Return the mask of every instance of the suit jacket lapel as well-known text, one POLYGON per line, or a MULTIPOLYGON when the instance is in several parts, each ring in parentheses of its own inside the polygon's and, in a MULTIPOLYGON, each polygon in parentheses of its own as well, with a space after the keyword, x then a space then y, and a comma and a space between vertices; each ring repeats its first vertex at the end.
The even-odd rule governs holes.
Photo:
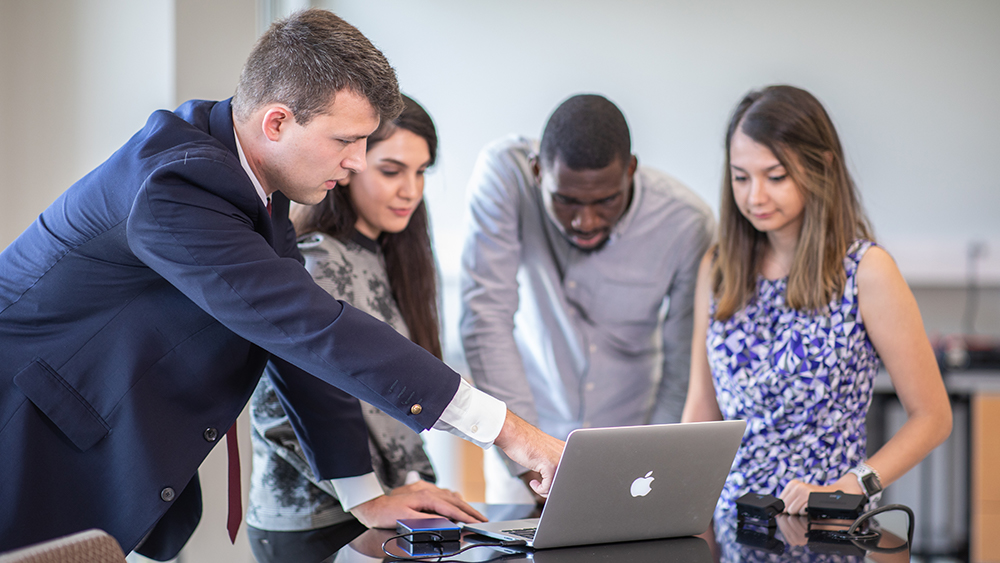
POLYGON ((210 125, 208 133, 224 144, 227 149, 231 151, 234 155, 238 155, 234 132, 234 125, 232 115, 231 102, 231 98, 215 103, 211 110, 210 117, 210 125))
MULTIPOLYGON (((238 160, 238 152, 235 137, 231 103, 232 97, 225 100, 215 103, 210 112, 209 129, 208 133, 224 145, 238 160)), ((258 219, 254 220, 255 230, 263 236, 274 248, 274 226, 265 206, 254 194, 258 204, 258 219)), ((287 203, 282 213, 287 216, 287 203)), ((276 218, 279 212, 277 209, 273 209, 276 218)), ((249 185, 250 190, 254 191, 253 185, 249 185)))

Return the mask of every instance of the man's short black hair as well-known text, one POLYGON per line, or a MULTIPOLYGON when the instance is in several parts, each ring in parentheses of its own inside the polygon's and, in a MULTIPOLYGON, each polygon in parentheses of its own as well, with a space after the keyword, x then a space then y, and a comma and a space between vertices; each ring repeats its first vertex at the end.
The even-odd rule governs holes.
POLYGON ((543 166, 550 167, 557 156, 563 164, 574 170, 602 169, 608 166, 617 159, 624 163, 628 162, 631 155, 630 131, 624 116, 617 106, 601 95, 582 94, 571 97, 565 101, 553 112, 546 125, 542 136, 540 154, 543 166))

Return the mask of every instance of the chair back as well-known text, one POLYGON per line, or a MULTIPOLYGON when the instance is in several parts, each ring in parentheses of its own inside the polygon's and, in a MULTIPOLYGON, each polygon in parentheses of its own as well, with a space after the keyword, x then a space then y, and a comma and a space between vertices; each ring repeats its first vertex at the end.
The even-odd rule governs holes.
POLYGON ((116 540, 106 532, 96 529, 92 529, 0 554, 0 563, 126 563, 125 555, 116 540))

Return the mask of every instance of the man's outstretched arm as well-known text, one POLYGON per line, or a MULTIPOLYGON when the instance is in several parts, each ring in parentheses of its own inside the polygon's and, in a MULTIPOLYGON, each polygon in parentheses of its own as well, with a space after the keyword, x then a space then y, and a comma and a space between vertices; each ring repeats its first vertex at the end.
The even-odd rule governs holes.
MULTIPOLYGON (((514 461, 539 473, 542 481, 534 480, 529 484, 535 492, 543 496, 547 495, 565 443, 546 434, 503 407, 503 403, 475 389, 463 382, 452 404, 461 403, 471 398, 470 405, 493 404, 485 409, 487 416, 479 416, 473 426, 478 430, 476 439, 465 434, 457 427, 443 421, 449 413, 445 413, 434 428, 451 432, 483 447, 498 446, 514 461), (481 440, 487 437, 479 427, 483 424, 491 427, 496 423, 497 431, 488 444, 481 440), (502 409, 503 420, 497 420, 487 412, 498 403, 502 409)), ((472 509, 455 493, 434 487, 415 491, 378 497, 351 509, 351 513, 369 527, 393 527, 397 518, 441 515, 456 520, 467 522, 482 519, 482 515, 472 509)))

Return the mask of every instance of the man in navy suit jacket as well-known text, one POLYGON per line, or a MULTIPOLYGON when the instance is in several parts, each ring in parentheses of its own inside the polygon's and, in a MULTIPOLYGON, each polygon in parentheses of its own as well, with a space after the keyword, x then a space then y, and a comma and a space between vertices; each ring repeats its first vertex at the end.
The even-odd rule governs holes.
MULTIPOLYGON (((232 102, 190 101, 173 112, 159 111, 115 154, 59 197, 0 257, 0 523, 0 551, 92 527, 106 529, 125 547, 163 559, 175 556, 197 524, 202 507, 196 469, 245 406, 269 358, 280 367, 274 382, 317 476, 328 479, 359 476, 371 471, 365 427, 356 401, 344 398, 331 384, 378 407, 417 430, 446 429, 487 447, 491 442, 547 477, 537 490, 546 491, 563 445, 510 414, 502 403, 468 387, 458 375, 386 325, 327 295, 303 269, 287 214, 290 200, 312 205, 351 172, 364 170, 365 138, 402 108, 394 73, 383 56, 358 31, 329 12, 311 9, 274 25, 253 48, 232 102)), ((419 511, 446 512, 441 499, 375 497, 356 514, 366 525, 385 526, 419 511)))

